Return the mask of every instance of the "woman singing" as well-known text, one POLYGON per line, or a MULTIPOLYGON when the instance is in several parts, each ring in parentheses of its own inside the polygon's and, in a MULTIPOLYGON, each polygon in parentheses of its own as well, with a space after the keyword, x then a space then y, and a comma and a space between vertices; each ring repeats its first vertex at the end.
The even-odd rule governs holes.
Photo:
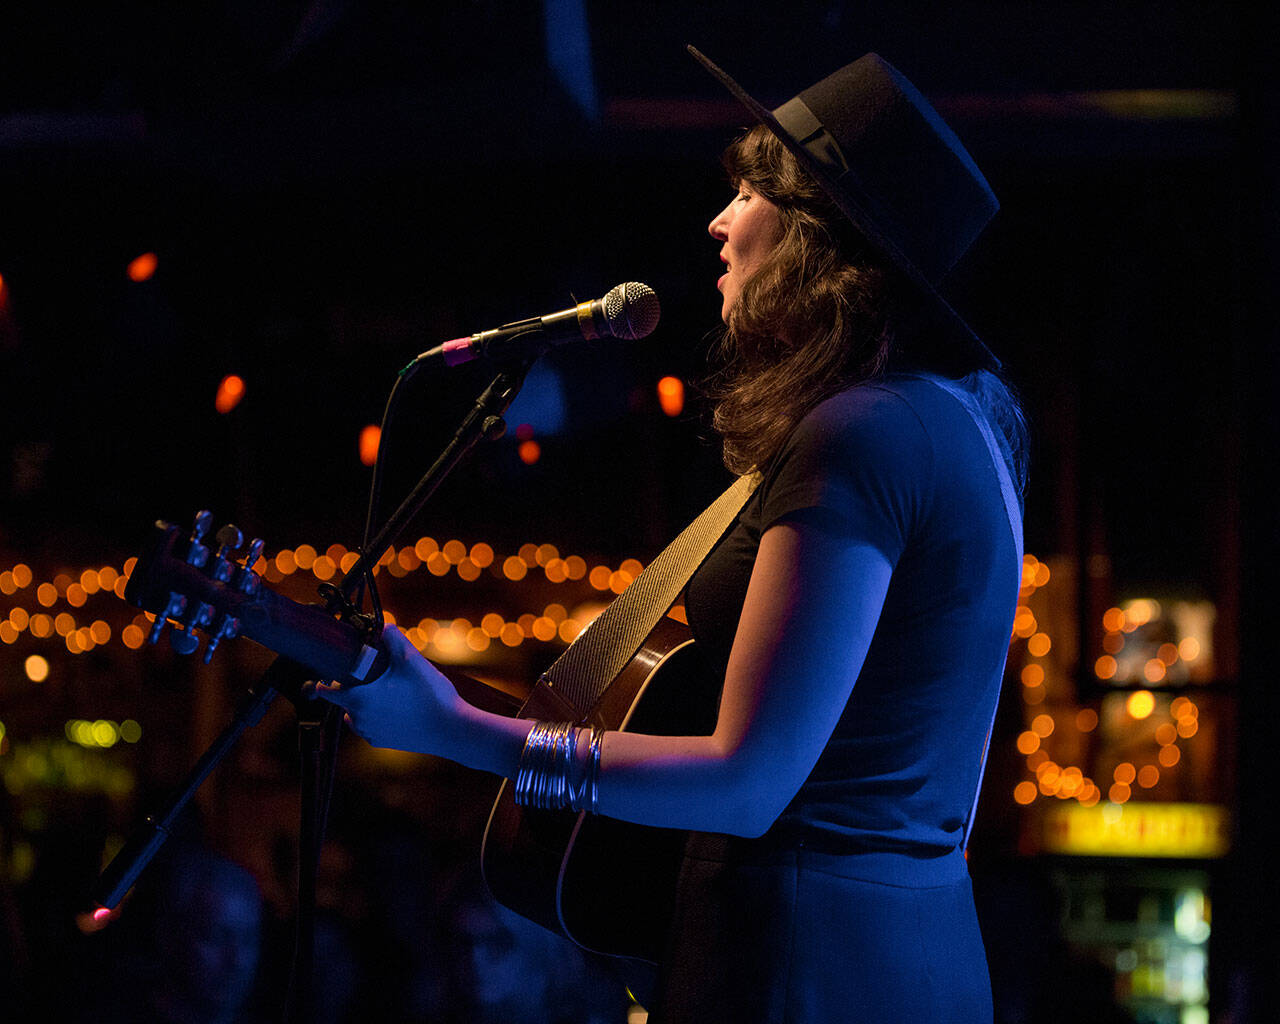
POLYGON ((369 686, 322 691, 348 711, 354 729, 375 745, 429 752, 505 776, 561 772, 563 779, 533 778, 534 788, 630 822, 691 830, 653 1022, 989 1022, 992 1015, 987 968, 963 856, 1020 586, 1025 430, 1017 403, 995 373, 999 364, 934 289, 997 209, 996 199, 958 140, 908 81, 875 54, 856 60, 770 113, 696 50, 694 54, 760 122, 730 146, 724 158, 735 195, 708 226, 725 266, 719 285, 725 329, 714 389, 726 465, 761 479, 737 521, 692 578, 684 601, 692 633, 724 681, 713 733, 678 737, 583 729, 565 741, 573 756, 528 767, 553 726, 473 709, 396 629, 386 633, 393 666, 369 686))

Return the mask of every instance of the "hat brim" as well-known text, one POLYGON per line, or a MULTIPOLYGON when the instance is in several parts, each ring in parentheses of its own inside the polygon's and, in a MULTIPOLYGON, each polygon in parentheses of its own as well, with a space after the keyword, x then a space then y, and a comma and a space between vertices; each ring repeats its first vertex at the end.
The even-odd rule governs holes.
POLYGON ((800 143, 781 124, 772 112, 743 89, 731 76, 692 45, 687 45, 688 52, 744 106, 746 110, 779 139, 818 183, 832 201, 858 230, 896 267, 905 274, 940 318, 940 322, 955 333, 957 339, 977 361, 979 368, 999 370, 1003 365, 914 262, 905 255, 868 209, 858 204, 854 195, 831 180, 826 171, 800 143))

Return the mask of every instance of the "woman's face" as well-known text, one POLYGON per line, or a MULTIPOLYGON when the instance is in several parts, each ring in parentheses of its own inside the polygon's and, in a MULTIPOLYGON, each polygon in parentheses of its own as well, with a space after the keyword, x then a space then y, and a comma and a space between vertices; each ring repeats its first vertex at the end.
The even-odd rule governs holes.
POLYGON ((754 193, 747 184, 741 183, 737 194, 711 222, 708 229, 712 237, 723 243, 720 256, 726 267, 726 272, 716 284, 723 296, 721 319, 727 322, 730 311, 740 296, 744 282, 760 267, 771 250, 782 239, 783 227, 779 210, 772 202, 754 193))

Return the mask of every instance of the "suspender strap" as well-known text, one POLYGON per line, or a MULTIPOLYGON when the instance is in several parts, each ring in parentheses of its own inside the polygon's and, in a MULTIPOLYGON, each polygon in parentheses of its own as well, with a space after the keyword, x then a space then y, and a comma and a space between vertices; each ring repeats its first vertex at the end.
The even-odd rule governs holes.
POLYGON ((694 573, 734 522, 761 478, 756 474, 741 477, 674 539, 544 673, 541 679, 571 705, 585 714, 639 649, 647 636, 672 606, 694 573))
MULTIPOLYGON (((1013 483, 1008 463, 985 415, 973 396, 966 390, 950 380, 928 377, 932 382, 952 396, 963 406, 979 430, 988 449, 999 482, 1017 557, 1017 570, 1020 578, 1023 555, 1023 539, 1022 516, 1016 489, 1013 483)), ((986 764, 989 744, 999 700, 999 683, 1003 678, 1003 661, 997 673, 995 690, 997 696, 993 702, 980 760, 978 780, 964 828, 961 848, 966 850, 972 829, 986 764)))

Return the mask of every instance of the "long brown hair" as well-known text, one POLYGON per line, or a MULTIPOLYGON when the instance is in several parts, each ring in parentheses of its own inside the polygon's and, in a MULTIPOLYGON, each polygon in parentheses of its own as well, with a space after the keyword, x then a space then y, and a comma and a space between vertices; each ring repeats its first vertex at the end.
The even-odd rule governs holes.
POLYGON ((713 423, 723 440, 725 465, 738 474, 767 465, 797 421, 826 397, 883 373, 892 348, 901 288, 898 273, 874 253, 791 154, 764 126, 755 126, 732 143, 721 158, 733 187, 744 185, 779 208, 783 236, 754 275, 745 282, 712 359, 719 366, 706 385, 714 402, 713 423))

